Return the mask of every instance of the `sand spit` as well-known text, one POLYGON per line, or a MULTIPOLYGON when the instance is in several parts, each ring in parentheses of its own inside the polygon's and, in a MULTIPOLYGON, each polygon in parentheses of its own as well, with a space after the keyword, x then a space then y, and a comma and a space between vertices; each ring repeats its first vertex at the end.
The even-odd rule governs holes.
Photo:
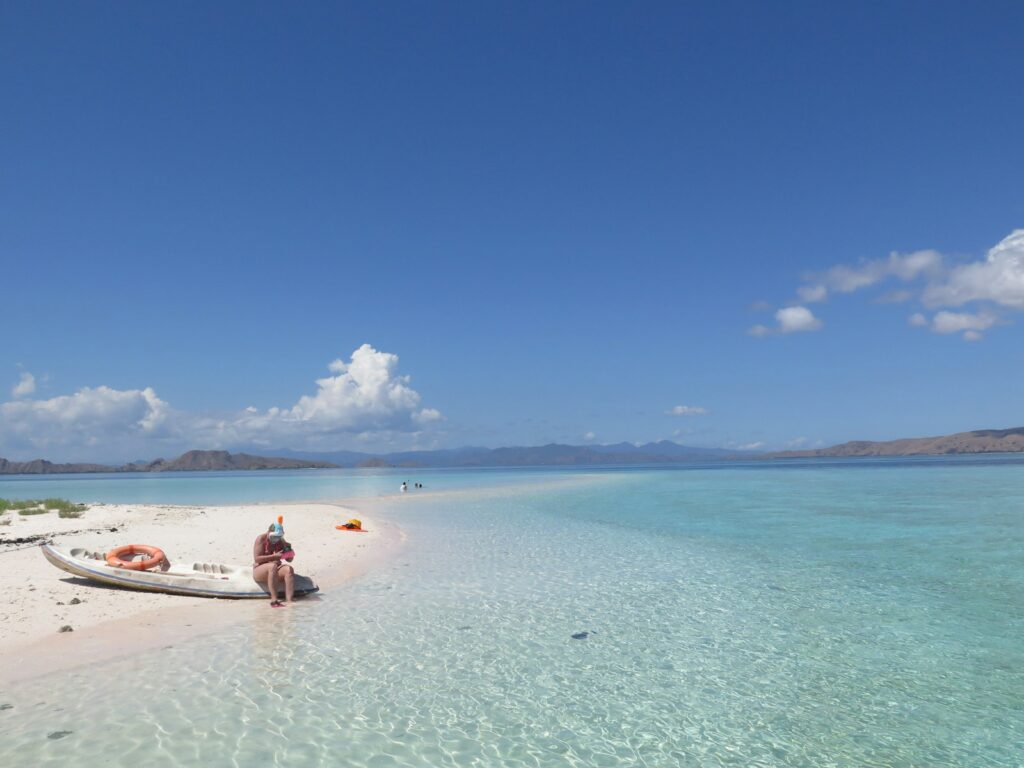
MULTIPOLYGON (((263 600, 234 601, 178 596, 120 589, 94 584, 57 569, 44 559, 37 543, 0 545, 0 651, 5 659, 0 669, 0 682, 12 682, 157 647, 236 622, 265 619, 269 609, 263 600)), ((95 504, 78 519, 61 519, 54 513, 22 517, 12 511, 3 515, 12 522, 0 529, 3 540, 26 539, 41 535, 59 547, 82 546, 103 552, 122 544, 151 544, 162 548, 173 562, 214 561, 244 564, 251 562, 253 540, 279 515, 283 515, 286 534, 296 550, 295 570, 318 581, 324 599, 331 589, 389 557, 401 541, 401 532, 394 526, 341 505, 319 502, 206 506, 95 504), (359 516, 368 532, 358 534, 336 531, 334 525, 359 516)), ((293 609, 314 609, 319 595, 299 602, 293 609)))

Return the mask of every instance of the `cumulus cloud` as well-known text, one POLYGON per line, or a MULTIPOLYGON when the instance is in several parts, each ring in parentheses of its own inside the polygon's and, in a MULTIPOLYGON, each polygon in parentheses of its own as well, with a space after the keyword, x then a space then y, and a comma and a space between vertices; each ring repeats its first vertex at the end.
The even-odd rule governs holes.
POLYGON ((677 405, 665 412, 667 415, 680 416, 687 416, 704 415, 708 414, 708 410, 706 408, 698 406, 677 405))
POLYGON ((34 393, 36 389, 36 381, 34 375, 24 370, 20 375, 18 383, 14 385, 11 391, 12 396, 16 398, 24 397, 34 393))
POLYGON ((952 312, 944 310, 935 314, 930 323, 922 313, 916 313, 909 318, 910 324, 919 327, 930 327, 933 332, 946 335, 961 333, 964 340, 975 341, 982 339, 982 332, 1001 322, 999 317, 991 312, 983 311, 977 313, 959 312, 952 312))
POLYGON ((262 445, 269 447, 336 448, 340 437, 367 443, 390 440, 397 435, 419 434, 427 426, 444 418, 437 409, 420 407, 421 395, 412 388, 409 376, 397 374, 399 357, 365 344, 353 352, 349 361, 339 359, 329 364, 330 375, 316 381, 316 392, 300 397, 292 407, 260 409, 250 406, 236 412, 217 414, 176 411, 158 397, 153 389, 117 390, 108 387, 84 388, 74 394, 44 400, 20 399, 0 404, 0 446, 17 450, 106 446, 109 453, 130 449, 151 454, 154 446, 211 448, 262 445))
POLYGON ((55 447, 74 446, 93 447, 109 441, 119 441, 126 438, 163 437, 170 410, 151 388, 139 390, 117 390, 104 386, 93 388, 84 388, 73 394, 41 400, 21 399, 0 404, 0 431, 5 446, 43 450, 55 447))
POLYGON ((582 435, 583 440, 588 442, 595 441, 596 435, 593 431, 589 431, 582 435))
POLYGON ((921 250, 903 254, 894 252, 885 258, 863 260, 854 265, 839 264, 820 272, 806 274, 804 285, 796 287, 801 304, 776 311, 777 327, 760 324, 747 329, 749 334, 756 337, 776 334, 819 329, 822 323, 802 304, 826 301, 830 296, 857 292, 894 280, 904 282, 907 286, 876 295, 872 301, 876 304, 894 304, 917 300, 928 309, 957 308, 973 303, 970 312, 938 311, 930 322, 919 312, 910 315, 910 324, 923 327, 930 325, 934 332, 944 334, 962 333, 964 339, 976 342, 984 331, 996 324, 1006 324, 1006 311, 1024 311, 1024 229, 1017 229, 989 250, 984 260, 960 262, 934 250, 921 250))
POLYGON ((805 307, 797 305, 782 308, 776 311, 775 316, 778 325, 773 328, 759 324, 748 329, 748 334, 758 338, 776 334, 786 334, 815 331, 823 328, 823 322, 814 315, 812 311, 805 307))
POLYGON ((992 314, 983 312, 977 314, 940 311, 932 318, 932 330, 941 334, 953 334, 968 331, 978 332, 986 330, 991 327, 997 322, 997 318, 992 314))
POLYGON ((945 334, 957 333, 967 330, 984 330, 994 325, 995 317, 988 315, 940 311, 933 317, 932 328, 935 332, 945 334))
POLYGON ((972 301, 986 301, 1015 309, 1024 309, 1024 229, 1017 229, 987 252, 986 260, 962 265, 953 268, 944 278, 929 285, 924 292, 923 301, 926 306, 959 306, 972 301))
POLYGON ((436 420, 440 415, 436 410, 419 410, 420 396, 410 385, 410 377, 397 375, 398 355, 378 351, 368 344, 364 344, 353 353, 349 362, 338 359, 329 364, 329 370, 336 375, 316 380, 318 390, 314 395, 301 397, 294 407, 287 411, 271 409, 273 418, 284 422, 293 421, 306 424, 318 430, 337 431, 354 431, 408 429, 421 423, 436 420))
POLYGON ((810 310, 802 306, 793 306, 783 308, 777 311, 775 317, 779 324, 779 333, 788 333, 812 331, 820 329, 823 324, 810 310))

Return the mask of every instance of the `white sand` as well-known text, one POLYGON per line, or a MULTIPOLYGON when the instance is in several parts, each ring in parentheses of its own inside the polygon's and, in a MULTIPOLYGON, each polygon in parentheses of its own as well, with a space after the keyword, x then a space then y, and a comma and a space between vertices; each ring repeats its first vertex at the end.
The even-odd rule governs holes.
MULTIPOLYGON (((4 662, 0 667, 0 682, 22 680, 50 671, 86 664, 151 648, 240 621, 264 621, 272 610, 264 600, 225 600, 167 595, 92 585, 47 563, 36 543, 18 547, 0 546, 0 649, 4 662), (73 632, 58 633, 63 625, 71 625, 73 632)), ((401 542, 401 532, 394 526, 339 505, 322 503, 286 503, 215 507, 155 505, 92 505, 79 519, 60 519, 56 512, 24 517, 11 510, 4 515, 12 524, 0 528, 3 540, 45 534, 58 547, 84 546, 102 552, 124 544, 149 544, 162 548, 173 563, 200 561, 251 564, 254 539, 282 514, 286 533, 297 554, 294 564, 297 572, 317 580, 322 595, 389 556, 401 542), (339 532, 333 527, 353 517, 361 517, 366 533, 339 532)), ((315 610, 317 595, 280 610, 315 610)))

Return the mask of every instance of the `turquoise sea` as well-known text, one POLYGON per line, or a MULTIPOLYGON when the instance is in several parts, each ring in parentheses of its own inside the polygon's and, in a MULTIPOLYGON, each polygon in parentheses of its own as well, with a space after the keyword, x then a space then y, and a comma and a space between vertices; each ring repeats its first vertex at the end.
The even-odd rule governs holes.
POLYGON ((397 559, 341 588, 263 621, 95 667, 54 675, 0 693, 0 733, 6 765, 257 766, 1024 766, 1024 462, 1017 456, 572 470, 360 471, 2 479, 0 497, 63 496, 77 500, 188 503, 362 497, 357 504, 395 521, 410 537, 397 559), (424 483, 426 491, 393 497, 401 480, 424 483))

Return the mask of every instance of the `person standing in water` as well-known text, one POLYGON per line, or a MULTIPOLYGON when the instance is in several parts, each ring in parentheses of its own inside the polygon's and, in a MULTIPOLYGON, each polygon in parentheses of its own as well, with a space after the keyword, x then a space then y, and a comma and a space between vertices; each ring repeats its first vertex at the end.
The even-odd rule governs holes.
POLYGON ((269 593, 271 607, 283 607, 278 597, 278 583, 283 580, 285 593, 285 603, 292 604, 294 593, 294 571, 290 563, 290 556, 294 556, 291 545, 284 540, 283 520, 279 517, 278 522, 271 525, 266 533, 260 534, 254 542, 253 555, 253 578, 260 586, 265 585, 269 593))

